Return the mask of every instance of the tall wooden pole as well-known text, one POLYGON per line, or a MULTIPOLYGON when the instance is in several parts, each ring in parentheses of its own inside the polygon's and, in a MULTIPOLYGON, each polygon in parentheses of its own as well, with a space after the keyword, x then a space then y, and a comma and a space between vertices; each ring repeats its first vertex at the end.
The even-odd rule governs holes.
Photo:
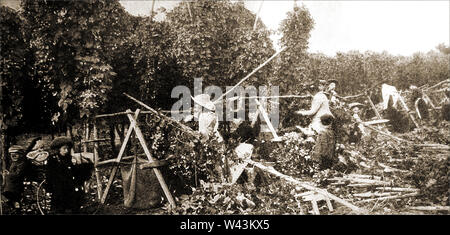
POLYGON ((232 91, 247 79, 250 77, 259 70, 263 67, 273 59, 279 54, 287 48, 288 47, 284 47, 279 51, 277 52, 271 57, 260 65, 249 74, 240 81, 233 87, 225 93, 220 97, 214 101, 214 103, 221 102, 222 99, 228 94, 232 91))
POLYGON ((256 29, 257 23, 261 9, 262 9, 262 4, 263 6, 264 1, 262 1, 259 7, 256 17, 254 22, 253 31, 256 29))
MULTIPOLYGON (((98 199, 101 200, 102 192, 102 185, 100 175, 97 167, 99 155, 98 157, 98 148, 99 146, 97 141, 95 142, 94 143, 94 159, 95 173, 97 184, 97 189, 98 199)), ((94 120, 93 132, 93 136, 94 140, 97 140, 98 138, 98 134, 96 125, 94 120)))
POLYGON ((152 3, 150 14, 150 20, 153 21, 153 14, 154 10, 155 0, 153 0, 152 3))
POLYGON ((192 17, 192 14, 189 1, 187 1, 187 6, 189 14, 192 20, 193 15, 192 17))

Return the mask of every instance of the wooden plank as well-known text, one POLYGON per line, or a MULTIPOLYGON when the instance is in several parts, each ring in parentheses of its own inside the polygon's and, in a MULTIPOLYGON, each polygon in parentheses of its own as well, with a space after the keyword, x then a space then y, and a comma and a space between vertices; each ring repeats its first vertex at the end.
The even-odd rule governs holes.
POLYGON ((109 138, 97 139, 94 137, 94 139, 90 140, 84 140, 80 142, 84 144, 86 143, 101 142, 105 142, 110 140, 109 138))
POLYGON ((418 189, 412 188, 408 188, 392 187, 377 187, 376 190, 388 191, 401 192, 417 192, 420 190, 418 189))
POLYGON ((393 196, 391 195, 395 192, 382 192, 384 193, 376 192, 367 192, 363 193, 357 193, 353 194, 353 196, 358 197, 369 198, 374 197, 378 197, 393 196))
POLYGON ((314 199, 316 198, 312 198, 311 202, 313 209, 313 213, 316 215, 320 215, 320 213, 317 203, 318 202, 314 199))
POLYGON ((368 175, 358 174, 352 173, 347 175, 343 178, 356 178, 354 177, 359 178, 370 179, 381 180, 381 177, 380 176, 368 175))
MULTIPOLYGON (((99 167, 100 167, 110 164, 117 164, 121 162, 119 161, 115 158, 113 159, 111 159, 100 162, 98 162, 96 166, 99 167)), ((122 160, 127 160, 132 159, 135 157, 133 156, 125 156, 127 157, 122 157, 122 160)), ((142 155, 144 155, 143 153, 142 155)))
POLYGON ((450 211, 450 206, 417 206, 415 207, 409 207, 408 209, 416 210, 429 211, 450 211))
POLYGON ((144 169, 151 168, 155 168, 167 165, 168 164, 167 161, 163 160, 154 160, 154 162, 140 164, 139 167, 141 170, 144 169))
POLYGON ((365 126, 366 125, 370 125, 381 124, 389 122, 391 120, 385 119, 378 119, 380 120, 375 120, 363 122, 365 126))
POLYGON ((327 197, 325 198, 327 205, 327 206, 330 212, 334 212, 332 211, 334 210, 331 202, 329 198, 327 197))
POLYGON ((369 202, 379 200, 397 199, 412 197, 414 197, 418 195, 418 193, 410 193, 408 194, 401 195, 395 196, 391 196, 383 197, 368 199, 360 201, 358 201, 358 203, 367 202, 369 202))
MULTIPOLYGON (((152 156, 148 148, 142 133, 139 127, 136 122, 136 119, 131 115, 129 114, 127 115, 130 121, 130 123, 134 124, 134 129, 137 137, 140 143, 143 148, 146 155, 150 163, 154 162, 155 160, 152 156)), ((175 202, 169 190, 161 173, 158 168, 153 168, 153 170, 162 188, 167 199, 173 208, 177 207, 176 206, 175 202)))
MULTIPOLYGON (((116 161, 120 162, 124 153, 128 142, 134 129, 136 124, 135 122, 131 122, 129 127, 125 138, 120 150, 117 159, 116 157, 116 161)), ((104 204, 110 188, 114 179, 116 173, 118 169, 118 166, 115 166, 112 170, 111 174, 104 192, 102 197, 101 199, 101 203, 104 204)), ((134 116, 134 119, 138 119, 137 118, 140 112, 140 109, 137 109, 134 116)), ((130 112, 132 111, 128 109, 127 111, 131 111, 130 112)))

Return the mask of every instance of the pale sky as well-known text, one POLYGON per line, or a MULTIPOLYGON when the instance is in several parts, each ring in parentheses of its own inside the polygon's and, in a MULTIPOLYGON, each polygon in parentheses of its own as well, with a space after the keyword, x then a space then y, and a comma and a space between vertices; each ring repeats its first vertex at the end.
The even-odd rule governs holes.
MULTIPOLYGON (((362 52, 367 50, 378 52, 386 51, 392 54, 409 55, 417 51, 427 52, 435 48, 438 44, 443 43, 449 45, 450 23, 450 1, 302 1, 298 0, 297 5, 304 4, 309 10, 315 22, 315 26, 311 33, 311 37, 309 41, 309 52, 320 52, 329 55, 333 55, 337 52, 346 52, 350 50, 358 50, 362 52)), ((292 10, 295 1, 273 1, 267 0, 263 2, 260 14, 261 19, 268 28, 276 30, 288 11, 292 10)), ((133 15, 148 15, 153 1, 121 1, 122 5, 133 15)), ((180 1, 155 0, 155 10, 160 7, 164 7, 169 10, 180 1)), ((256 14, 262 1, 246 1, 245 6, 256 14)), ((275 42, 280 36, 273 34, 272 38, 275 42)))

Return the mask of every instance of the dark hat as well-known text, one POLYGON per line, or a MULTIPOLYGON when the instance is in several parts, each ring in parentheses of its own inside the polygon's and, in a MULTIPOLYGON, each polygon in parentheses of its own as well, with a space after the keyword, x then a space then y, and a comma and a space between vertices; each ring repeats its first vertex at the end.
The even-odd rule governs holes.
POLYGON ((67 145, 69 147, 73 147, 73 143, 71 139, 72 138, 66 137, 57 137, 51 142, 50 147, 52 149, 57 149, 65 145, 67 145))
POLYGON ((19 145, 15 145, 11 146, 8 150, 9 153, 23 153, 24 151, 23 147, 19 145))
POLYGON ((327 114, 322 116, 321 117, 321 123, 326 126, 330 125, 333 122, 334 118, 332 115, 327 114))

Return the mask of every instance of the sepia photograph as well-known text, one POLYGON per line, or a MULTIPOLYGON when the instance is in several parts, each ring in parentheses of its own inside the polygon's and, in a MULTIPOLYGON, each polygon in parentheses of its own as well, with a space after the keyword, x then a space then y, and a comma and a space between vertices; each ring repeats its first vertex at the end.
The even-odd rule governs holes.
POLYGON ((275 229, 275 215, 447 215, 450 211, 449 189, 450 141, 450 1, 382 1, 236 0, 0 0, 0 149, 1 165, 0 188, 0 219, 14 215, 157 215, 179 218, 172 224, 179 230, 203 231, 262 230, 275 229), (216 219, 228 215, 239 215, 241 219, 216 219))

